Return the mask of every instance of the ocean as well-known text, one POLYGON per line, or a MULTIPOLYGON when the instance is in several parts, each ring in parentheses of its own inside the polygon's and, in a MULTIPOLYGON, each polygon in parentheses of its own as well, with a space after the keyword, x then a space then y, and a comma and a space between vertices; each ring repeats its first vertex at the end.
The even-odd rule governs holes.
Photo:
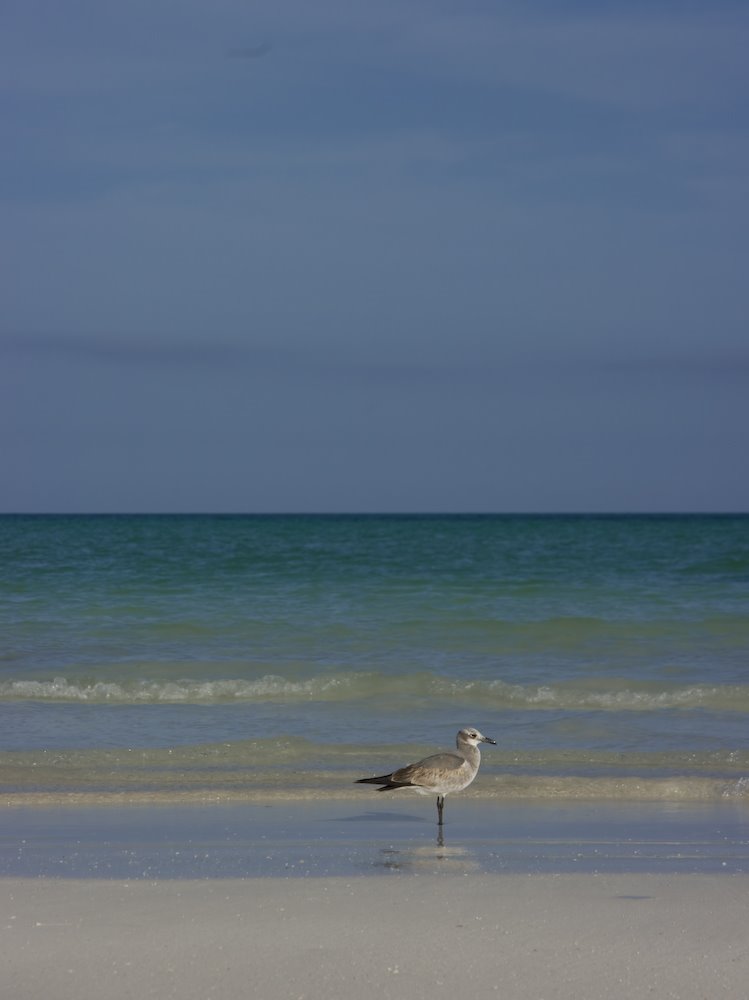
POLYGON ((0 518, 0 790, 7 801, 86 794, 93 803, 117 794, 187 802, 210 796, 238 802, 271 796, 304 799, 363 795, 353 778, 385 771, 452 743, 458 727, 474 725, 498 742, 484 751, 481 772, 468 796, 549 800, 749 801, 749 516, 208 516, 4 516, 0 518))

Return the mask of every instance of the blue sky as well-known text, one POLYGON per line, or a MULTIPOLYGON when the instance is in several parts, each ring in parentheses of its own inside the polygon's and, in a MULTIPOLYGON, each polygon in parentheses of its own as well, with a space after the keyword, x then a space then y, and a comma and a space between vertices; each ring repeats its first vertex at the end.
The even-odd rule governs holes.
POLYGON ((2 307, 0 334, 1 511, 512 511, 749 510, 749 368, 747 252, 749 241, 749 8, 743 3, 590 2, 540 3, 319 0, 265 2, 132 0, 127 3, 9 1, 0 25, 2 307))

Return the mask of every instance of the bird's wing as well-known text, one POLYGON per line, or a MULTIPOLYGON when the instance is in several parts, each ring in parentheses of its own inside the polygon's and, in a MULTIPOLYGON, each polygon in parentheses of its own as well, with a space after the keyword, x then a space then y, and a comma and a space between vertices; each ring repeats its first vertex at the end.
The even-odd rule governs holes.
POLYGON ((456 753, 445 752, 432 755, 419 761, 401 768, 393 773, 391 777, 393 781, 420 784, 419 778, 427 770, 433 772, 451 772, 465 766, 465 759, 456 753))

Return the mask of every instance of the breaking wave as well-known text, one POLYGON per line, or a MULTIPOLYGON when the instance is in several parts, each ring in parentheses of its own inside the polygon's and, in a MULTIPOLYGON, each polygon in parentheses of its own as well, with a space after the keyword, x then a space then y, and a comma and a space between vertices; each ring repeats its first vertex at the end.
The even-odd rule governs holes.
POLYGON ((108 680, 72 679, 60 676, 45 680, 9 679, 0 682, 0 700, 142 704, 244 702, 354 701, 379 697, 418 697, 455 703, 480 704, 496 709, 532 710, 641 711, 705 709, 749 712, 749 685, 684 685, 617 679, 574 681, 537 685, 512 684, 501 680, 458 680, 427 673, 392 676, 378 672, 358 673, 349 672, 324 674, 304 679, 290 679, 272 673, 255 679, 108 680))

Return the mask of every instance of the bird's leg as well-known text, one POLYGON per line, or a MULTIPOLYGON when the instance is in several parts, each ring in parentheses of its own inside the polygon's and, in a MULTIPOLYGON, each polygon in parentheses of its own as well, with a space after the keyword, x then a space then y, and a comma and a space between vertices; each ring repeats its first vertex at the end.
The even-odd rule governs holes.
POLYGON ((438 823, 439 827, 443 825, 443 816, 444 800, 444 796, 438 794, 437 799, 438 823))

